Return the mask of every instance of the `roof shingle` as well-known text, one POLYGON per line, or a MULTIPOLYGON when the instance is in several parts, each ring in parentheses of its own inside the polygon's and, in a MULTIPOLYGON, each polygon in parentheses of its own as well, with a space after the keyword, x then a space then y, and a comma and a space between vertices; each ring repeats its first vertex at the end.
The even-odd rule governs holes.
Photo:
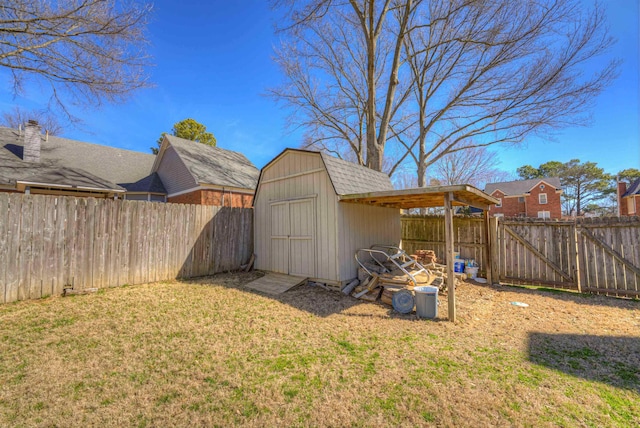
POLYGON ((120 192, 125 190, 125 189, 113 183, 96 176, 81 169, 71 168, 62 166, 53 162, 28 163, 23 161, 10 159, 5 156, 0 156, 0 184, 15 186, 17 182, 32 183, 52 187, 70 187, 74 188, 116 191, 120 192))
POLYGON ((388 175, 354 163, 337 158, 321 152, 320 153, 325 164, 330 178, 338 195, 366 193, 381 191, 394 190, 392 183, 388 175))
MULTIPOLYGON (((41 164, 54 163, 59 167, 84 170, 95 176, 112 183, 133 183, 149 175, 155 159, 155 155, 77 141, 53 136, 49 136, 46 140, 42 137, 41 152, 41 164)), ((0 158, 11 159, 22 162, 23 138, 17 130, 9 128, 0 127, 0 158)))

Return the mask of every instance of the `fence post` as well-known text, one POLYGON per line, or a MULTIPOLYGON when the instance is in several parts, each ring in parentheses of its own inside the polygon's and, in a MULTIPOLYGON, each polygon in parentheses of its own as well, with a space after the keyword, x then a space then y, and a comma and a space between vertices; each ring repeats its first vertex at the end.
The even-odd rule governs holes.
POLYGON ((489 213, 488 210, 485 210, 484 215, 484 220, 483 224, 485 245, 484 246, 484 255, 486 276, 488 284, 493 284, 493 268, 492 255, 493 257, 492 247, 493 243, 491 237, 490 229, 491 229, 489 213))
POLYGON ((570 259, 573 266, 572 271, 572 276, 574 279, 578 292, 582 292, 581 280, 580 280, 579 257, 579 252, 577 226, 577 219, 575 219, 570 227, 569 237, 570 241, 569 245, 570 251, 570 259))
POLYGON ((491 251, 490 255, 491 265, 492 279, 490 284, 500 284, 500 273, 499 254, 500 244, 498 238, 499 217, 489 218, 489 239, 491 243, 491 251))

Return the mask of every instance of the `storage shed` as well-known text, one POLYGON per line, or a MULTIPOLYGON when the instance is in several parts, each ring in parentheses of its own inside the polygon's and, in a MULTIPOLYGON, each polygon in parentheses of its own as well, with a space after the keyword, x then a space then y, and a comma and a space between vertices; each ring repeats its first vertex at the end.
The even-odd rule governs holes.
POLYGON ((357 265, 354 258, 355 250, 377 244, 399 245, 401 240, 400 209, 363 204, 339 203, 341 195, 358 194, 394 190, 388 175, 318 152, 293 149, 286 149, 261 170, 254 200, 255 267, 262 270, 309 277, 310 279, 340 287, 357 276, 357 265))

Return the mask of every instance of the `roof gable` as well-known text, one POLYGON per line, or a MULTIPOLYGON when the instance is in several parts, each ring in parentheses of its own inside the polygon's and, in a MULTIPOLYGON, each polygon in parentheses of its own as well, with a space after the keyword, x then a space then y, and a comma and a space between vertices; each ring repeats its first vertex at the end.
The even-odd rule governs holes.
POLYGON ((557 177, 550 177, 548 178, 539 178, 535 179, 511 181, 507 182, 487 183, 484 190, 487 194, 493 194, 496 190, 500 190, 505 196, 522 195, 530 192, 535 187, 542 182, 552 187, 557 190, 561 189, 560 179, 557 177))
POLYGON ((338 195, 393 190, 394 188, 388 175, 357 164, 334 157, 322 152, 300 149, 286 148, 263 167, 260 173, 260 178, 268 168, 289 153, 294 152, 305 153, 320 156, 324 165, 335 192, 338 195))
MULTIPOLYGON (((194 178, 197 183, 234 187, 245 189, 252 189, 256 187, 259 171, 243 154, 232 151, 210 146, 170 135, 165 135, 165 142, 172 146, 194 178)), ((154 171, 160 161, 156 161, 154 171)), ((160 157, 165 151, 161 149, 160 157)))

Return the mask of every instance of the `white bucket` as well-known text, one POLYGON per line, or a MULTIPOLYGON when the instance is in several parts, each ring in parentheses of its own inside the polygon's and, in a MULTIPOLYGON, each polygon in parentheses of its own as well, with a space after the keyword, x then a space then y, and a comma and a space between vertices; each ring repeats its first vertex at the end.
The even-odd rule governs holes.
POLYGON ((475 279, 477 276, 479 267, 466 267, 465 269, 465 273, 472 279, 475 279))

